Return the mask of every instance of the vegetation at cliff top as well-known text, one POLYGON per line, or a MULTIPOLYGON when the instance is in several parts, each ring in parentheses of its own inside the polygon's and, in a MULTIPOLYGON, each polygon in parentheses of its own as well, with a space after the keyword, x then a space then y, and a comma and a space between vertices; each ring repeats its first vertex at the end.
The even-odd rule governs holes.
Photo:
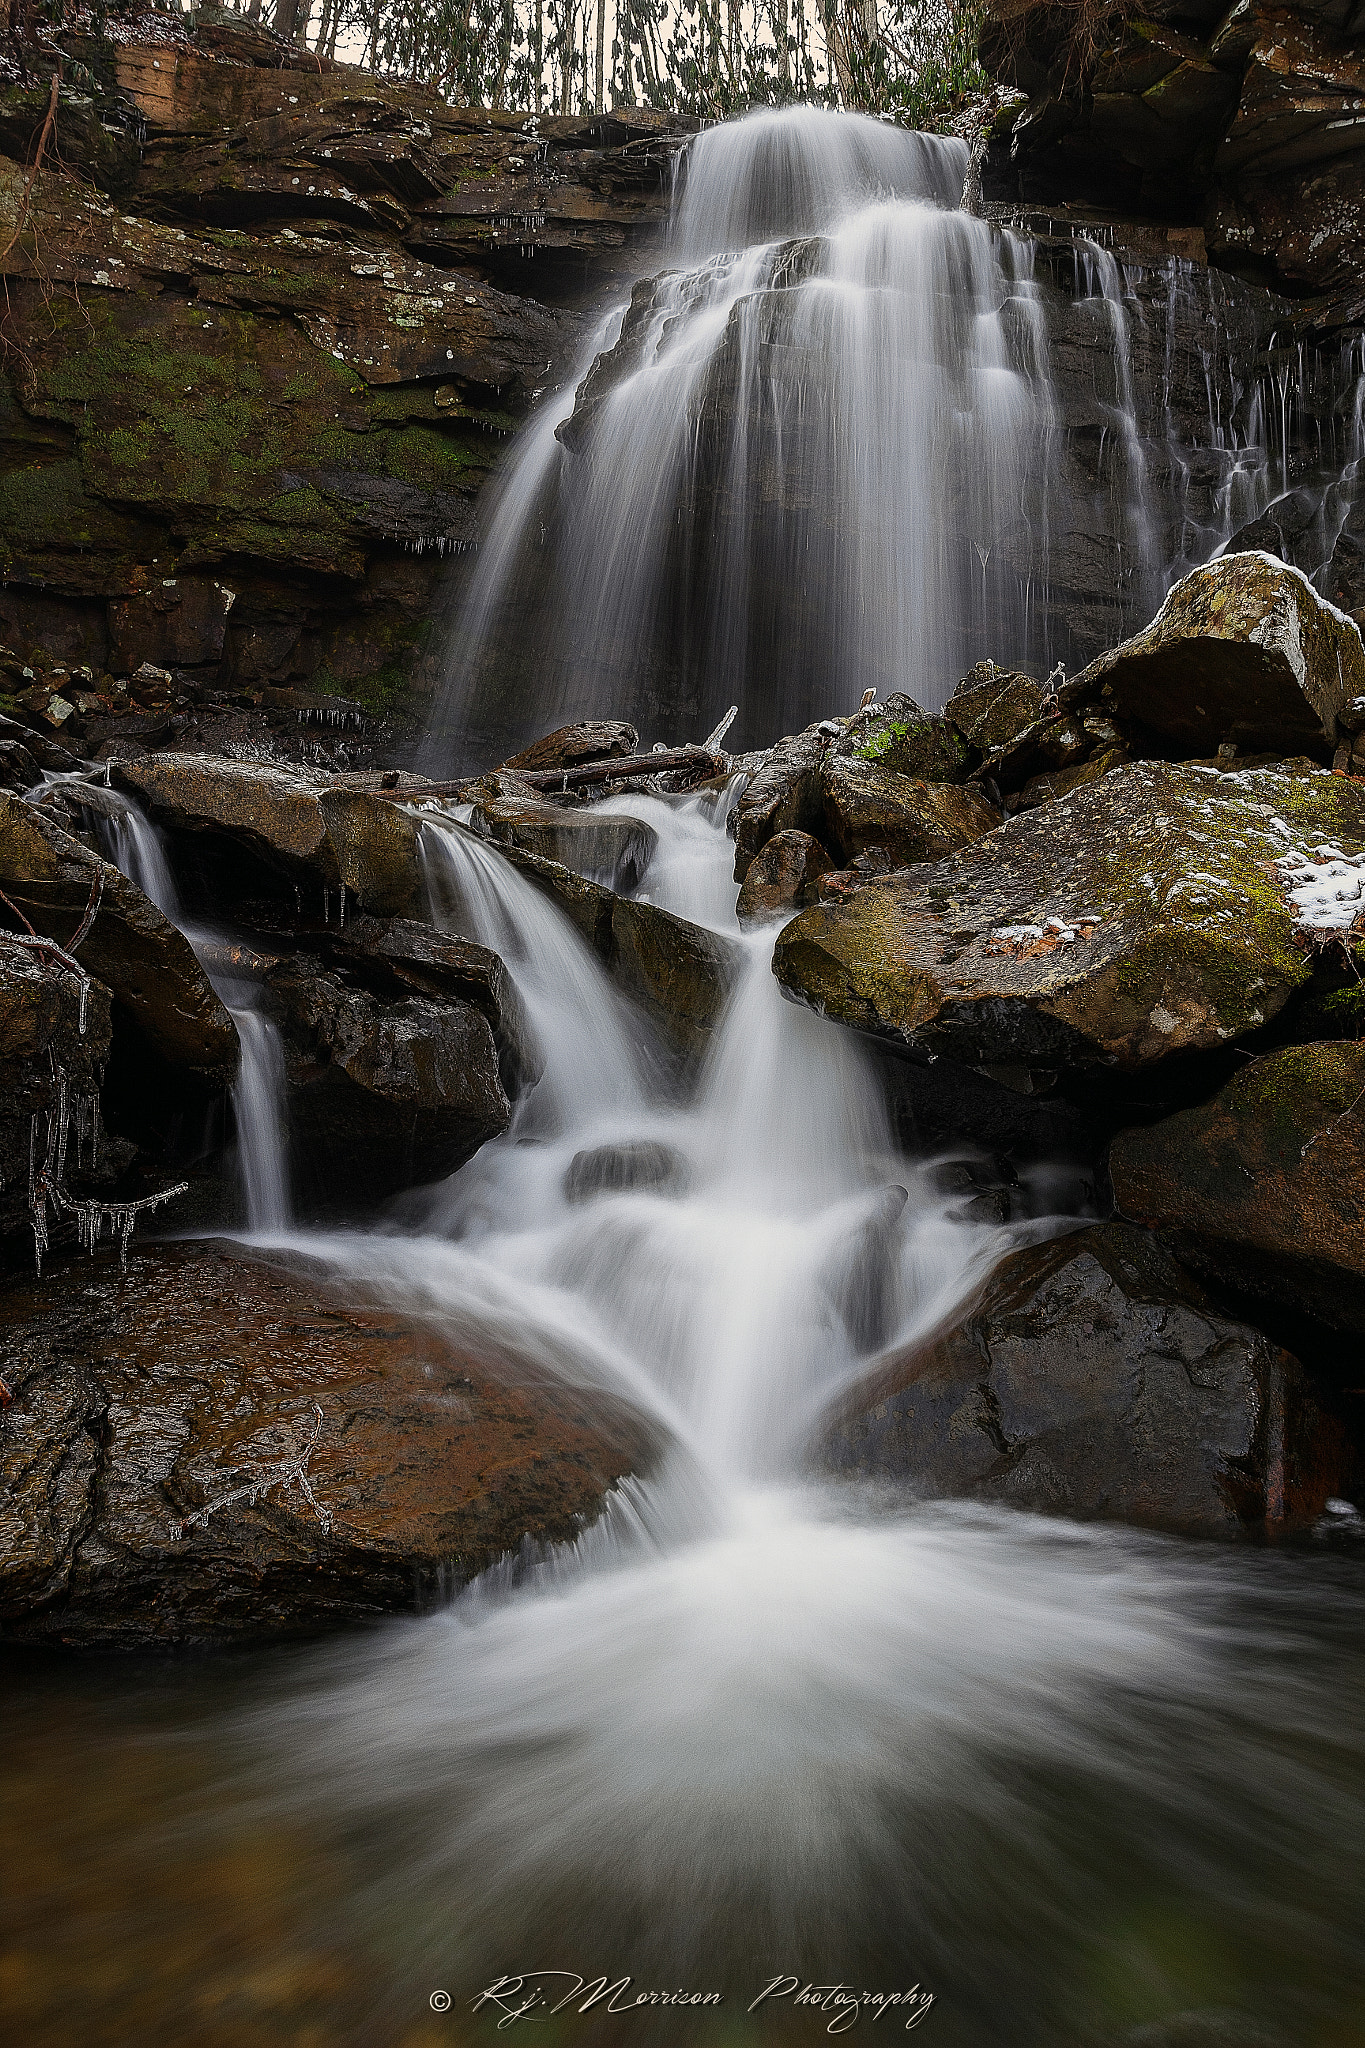
POLYGON ((942 127, 970 96, 990 86, 976 55, 984 0, 272 0, 245 0, 239 12, 320 53, 430 84, 452 103, 528 110, 547 115, 642 107, 720 118, 752 106, 804 101, 871 112, 906 125, 942 127))

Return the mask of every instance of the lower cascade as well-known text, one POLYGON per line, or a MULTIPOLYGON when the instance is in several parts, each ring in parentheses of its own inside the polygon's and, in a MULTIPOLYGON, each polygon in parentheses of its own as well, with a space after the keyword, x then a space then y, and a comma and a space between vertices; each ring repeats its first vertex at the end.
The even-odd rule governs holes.
MULTIPOLYGON (((497 2040, 780 2048, 879 2026, 956 2048, 1346 2048, 1365 2019, 1365 1751, 1360 1720, 1365 1519, 1365 614, 1336 583, 1363 457, 1361 342, 1287 372, 1270 292, 1172 254, 1129 265, 1101 220, 986 217, 979 187, 994 102, 974 143, 808 106, 704 125, 676 151, 653 273, 593 302, 576 372, 531 416, 481 507, 482 546, 452 569, 439 685, 409 746, 328 690, 242 686, 210 730, 168 666, 114 739, 0 717, 0 1207, 0 1642, 12 1671, 6 1800, 25 1846, 6 1987, 26 2043, 429 2048, 497 2040), (1290 484, 1315 501, 1288 533, 1290 484)), ((489 154, 410 232, 438 289, 537 364, 554 324, 452 264, 495 178, 545 175, 551 149, 617 151, 599 177, 633 179, 663 130, 623 105, 591 122, 444 109, 489 154)), ((422 364, 401 406, 479 413, 445 332, 435 357, 410 294, 384 330, 422 364)), ((251 21, 299 150, 359 89, 281 56, 251 21)), ((376 93, 372 157, 411 207, 438 143, 376 93)), ((362 374, 326 328, 338 408, 362 374)))

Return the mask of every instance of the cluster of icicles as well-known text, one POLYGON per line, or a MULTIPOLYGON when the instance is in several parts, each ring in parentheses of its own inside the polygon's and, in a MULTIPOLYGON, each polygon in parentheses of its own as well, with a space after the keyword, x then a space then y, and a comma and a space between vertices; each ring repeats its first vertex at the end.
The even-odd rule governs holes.
MULTIPOLYGON (((68 1148, 73 1125, 75 1134, 75 1165, 78 1172, 88 1123, 91 1169, 98 1164, 101 1131, 100 1094, 72 1094, 68 1073, 54 1058, 52 1065, 54 1100, 49 1108, 34 1112, 31 1120, 28 1198, 34 1242, 36 1271, 41 1276, 43 1258, 49 1247, 49 1213, 74 1217, 81 1247, 92 1254, 107 1228, 120 1245, 120 1265, 126 1270, 128 1247, 137 1220, 187 1190, 184 1180, 144 1198, 112 1203, 71 1194, 65 1184, 68 1148), (39 1145, 40 1120, 46 1125, 41 1151, 39 1145)), ((87 978, 82 987, 81 1029, 84 1033, 87 978)))

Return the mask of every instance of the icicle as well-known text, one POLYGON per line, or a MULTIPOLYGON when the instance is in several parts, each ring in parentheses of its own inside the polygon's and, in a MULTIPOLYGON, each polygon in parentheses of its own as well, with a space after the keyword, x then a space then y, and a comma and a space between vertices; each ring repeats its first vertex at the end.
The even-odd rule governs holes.
POLYGON ((346 911, 346 887, 344 881, 340 884, 339 907, 339 927, 344 930, 346 911))

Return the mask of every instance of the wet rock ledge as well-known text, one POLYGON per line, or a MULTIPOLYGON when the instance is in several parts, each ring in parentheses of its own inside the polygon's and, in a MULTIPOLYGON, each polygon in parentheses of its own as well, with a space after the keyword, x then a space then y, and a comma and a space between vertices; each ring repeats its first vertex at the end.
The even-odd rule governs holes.
POLYGON ((4 1420, 7 1490, 0 1498, 0 1635, 4 1640, 130 1650, 229 1645, 306 1634, 395 1612, 421 1610, 522 1544, 570 1540, 596 1518, 613 1483, 648 1464, 652 1440, 643 1424, 608 1397, 510 1375, 495 1358, 466 1355, 410 1314, 348 1305, 313 1272, 245 1257, 215 1242, 150 1246, 133 1253, 125 1275, 110 1253, 0 1294, 0 1345, 13 1398, 4 1420))

